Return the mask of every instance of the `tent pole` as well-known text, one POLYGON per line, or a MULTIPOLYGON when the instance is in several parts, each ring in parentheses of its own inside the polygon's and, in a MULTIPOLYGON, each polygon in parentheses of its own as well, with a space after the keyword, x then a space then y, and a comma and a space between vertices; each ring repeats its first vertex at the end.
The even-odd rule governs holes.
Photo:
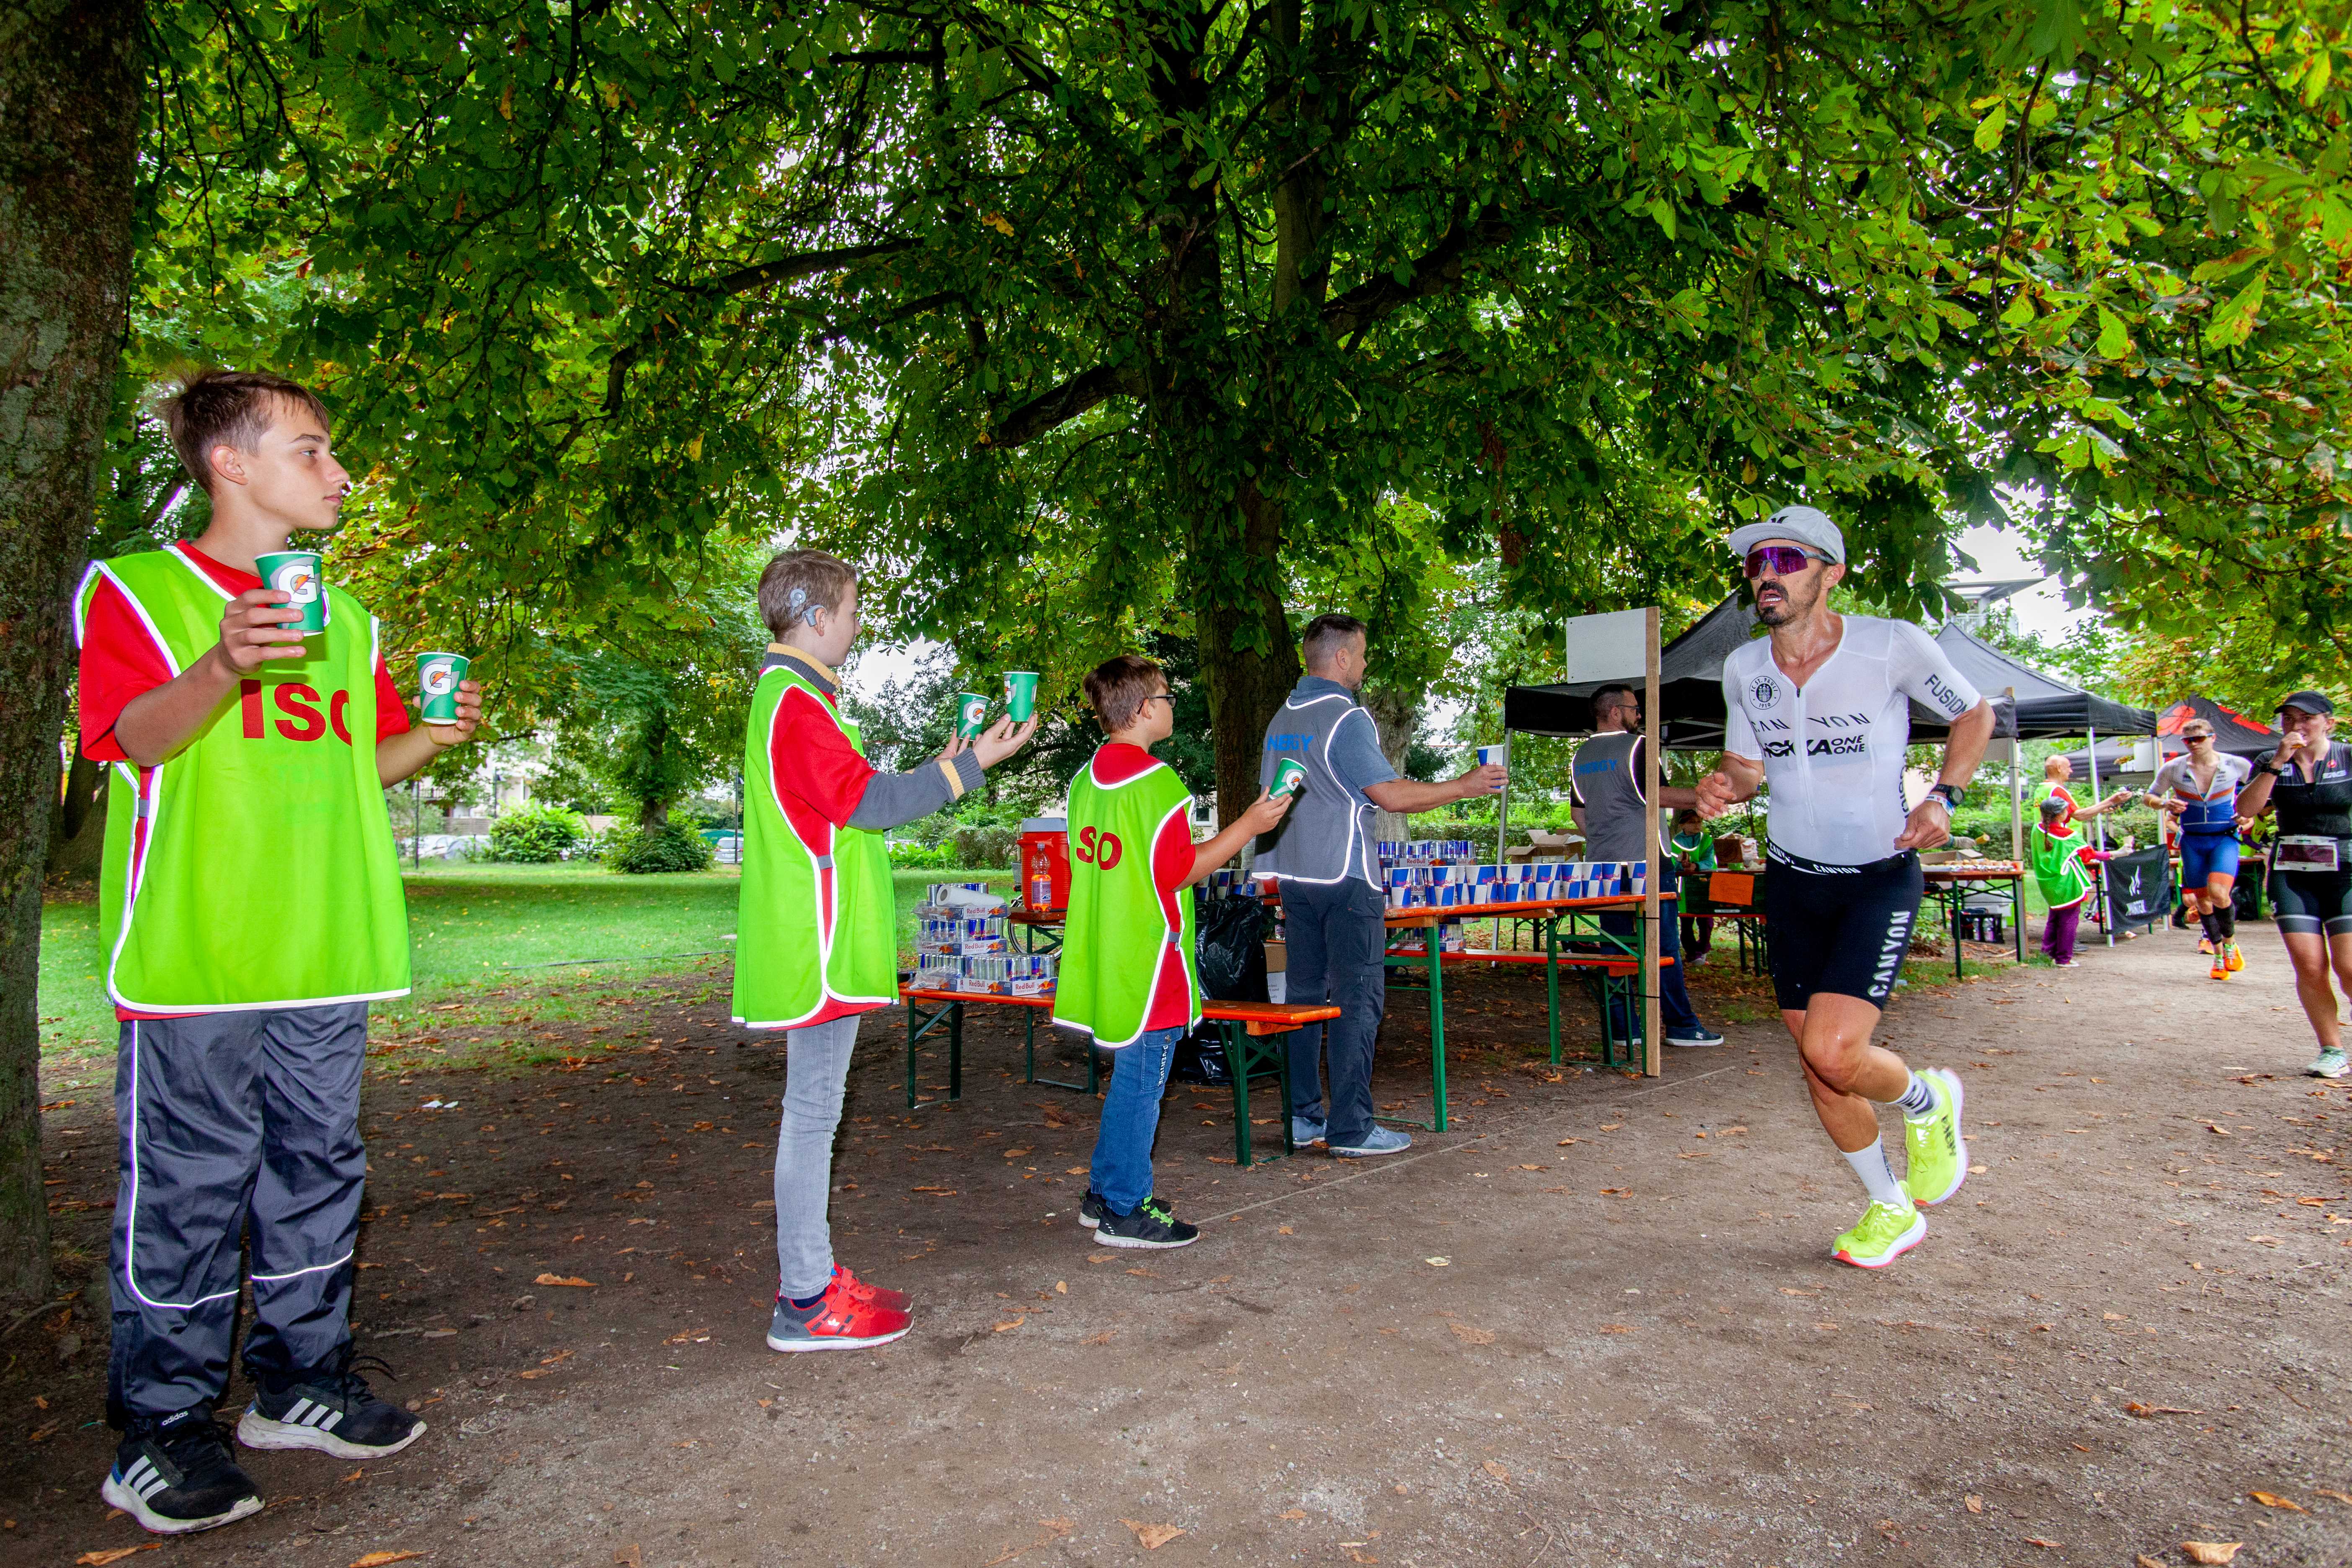
POLYGON ((1658 703, 1661 669, 1660 617, 1657 606, 1646 608, 1644 636, 1644 777, 1643 781, 1644 809, 1644 854, 1647 861, 1643 913, 1643 992, 1644 998, 1644 1074, 1655 1078, 1662 1073, 1661 1015, 1660 1011, 1662 933, 1660 918, 1675 918, 1661 903, 1661 852, 1660 813, 1661 765, 1658 703))
MULTIPOLYGON (((1496 866, 1500 868, 1507 866, 1507 847, 1510 795, 1509 775, 1507 770, 1499 795, 1496 850, 1496 866)), ((1502 945, 1500 916, 1496 916, 1492 923, 1490 947, 1499 951, 1502 945)), ((1506 750, 1506 765, 1509 764, 1507 725, 1503 730, 1506 750)))
MULTIPOLYGON (((2011 859, 2022 865, 2023 860, 2023 837, 2021 819, 2021 795, 2020 791, 2019 722, 2014 685, 2007 688, 2011 745, 2009 772, 2009 790, 2011 800, 2011 859)), ((2021 924, 2023 906, 2021 898, 2017 913, 2021 924)))
MULTIPOLYGON (((2086 725, 2088 735, 2088 763, 2091 790, 2095 810, 2100 798, 2095 727, 2086 725)), ((2111 948, 2115 945, 2115 913, 2111 901, 2103 910, 2106 945, 2111 948)), ((2103 815, 2094 819, 2098 848, 2103 852, 2106 849, 2103 815)), ((2105 877, 2101 879, 2103 900, 2105 894, 2105 877)))

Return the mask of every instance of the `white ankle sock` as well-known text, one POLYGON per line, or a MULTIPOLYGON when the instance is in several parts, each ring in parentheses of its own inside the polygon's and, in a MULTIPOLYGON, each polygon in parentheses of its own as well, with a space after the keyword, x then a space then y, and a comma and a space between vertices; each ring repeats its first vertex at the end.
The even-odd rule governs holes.
POLYGON ((1903 1207, 1909 1201, 1892 1171, 1882 1138, 1858 1152, 1842 1152, 1873 1199, 1903 1207))

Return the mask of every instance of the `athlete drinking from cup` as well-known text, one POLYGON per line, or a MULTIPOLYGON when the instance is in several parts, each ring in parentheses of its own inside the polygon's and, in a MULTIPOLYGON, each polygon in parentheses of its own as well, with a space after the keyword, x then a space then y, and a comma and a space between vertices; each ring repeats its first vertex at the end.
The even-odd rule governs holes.
POLYGON ((2272 759, 2254 767, 2252 779, 2237 795, 2237 814, 2252 820, 2275 806, 2279 831, 2272 850, 2270 888, 2279 929, 2294 973, 2298 995, 2318 1039, 2320 1052, 2305 1070, 2313 1076, 2340 1079, 2352 1070, 2346 1055, 2333 977, 2352 995, 2352 864, 2345 857, 2352 843, 2352 746, 2332 741, 2334 706, 2325 694, 2307 689, 2289 694, 2277 710, 2283 738, 2272 759))

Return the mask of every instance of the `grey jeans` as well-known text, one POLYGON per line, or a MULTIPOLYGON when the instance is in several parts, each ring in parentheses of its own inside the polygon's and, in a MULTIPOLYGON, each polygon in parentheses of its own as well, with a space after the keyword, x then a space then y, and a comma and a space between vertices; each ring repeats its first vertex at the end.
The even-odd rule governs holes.
POLYGON ((835 1261, 830 1241, 828 1205, 834 1143, 844 1103, 846 1079, 862 1015, 853 1015, 813 1026, 787 1031, 787 1077, 774 1173, 775 1217, 781 1287, 783 1295, 803 1300, 822 1293, 830 1282, 835 1261))
POLYGON ((226 1390, 243 1275, 251 1281, 255 1318, 242 1355, 249 1375, 292 1373, 330 1365, 349 1342, 348 1309, 366 1163, 357 1120, 368 1008, 360 1004, 214 1014, 121 1023, 115 1091, 121 1179, 112 1238, 109 1415, 118 1424, 211 1405, 226 1390))

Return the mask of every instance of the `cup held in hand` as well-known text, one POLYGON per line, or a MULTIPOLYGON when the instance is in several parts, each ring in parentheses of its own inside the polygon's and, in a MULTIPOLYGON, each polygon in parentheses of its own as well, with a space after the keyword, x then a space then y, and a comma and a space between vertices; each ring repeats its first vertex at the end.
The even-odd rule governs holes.
POLYGON ((981 694, 967 691, 957 694, 954 700, 954 731, 957 737, 969 741, 977 739, 985 730, 987 702, 981 694))
POLYGON ((1035 671, 1007 671, 1003 678, 1004 697, 1008 716, 1016 723, 1025 723, 1034 714, 1035 698, 1040 677, 1035 671))
POLYGON ((428 651, 416 655, 420 699, 420 718, 428 724, 454 724, 458 721, 457 700, 459 684, 466 677, 470 663, 467 656, 445 651, 428 651))
POLYGON ((315 552, 291 551, 259 554, 256 559, 257 569, 265 587, 283 592, 289 595, 288 610, 298 613, 299 618, 285 624, 285 628, 307 636, 324 631, 328 626, 328 605, 320 572, 320 556, 315 552))
POLYGON ((1276 762, 1268 794, 1274 798, 1283 798, 1295 795, 1303 788, 1306 777, 1306 771, 1303 765, 1295 759, 1285 757, 1276 762))

